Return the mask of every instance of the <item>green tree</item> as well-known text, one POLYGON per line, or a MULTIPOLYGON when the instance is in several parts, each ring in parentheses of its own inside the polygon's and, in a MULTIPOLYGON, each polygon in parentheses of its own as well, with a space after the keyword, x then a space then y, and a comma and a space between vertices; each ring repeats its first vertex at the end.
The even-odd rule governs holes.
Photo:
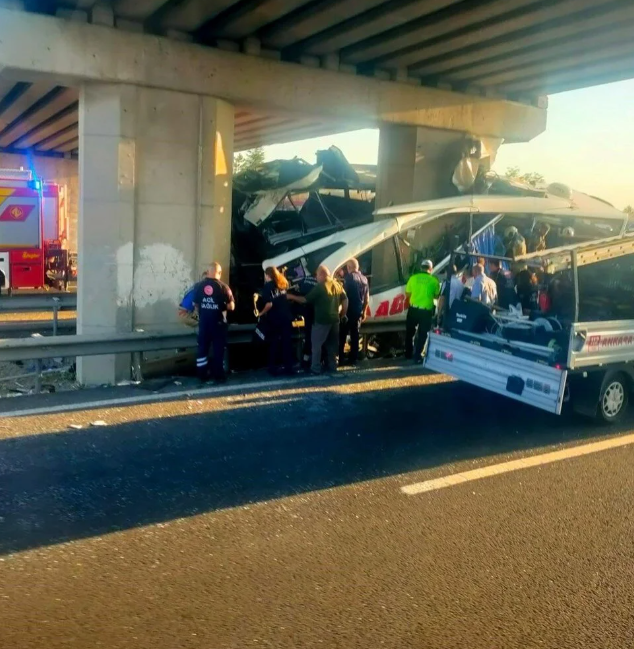
POLYGON ((234 157, 233 167, 234 175, 248 170, 258 170, 263 164, 265 160, 265 155, 262 147, 258 147, 242 153, 238 153, 234 157))
POLYGON ((545 180, 544 176, 536 172, 522 173, 519 167, 514 166, 512 167, 508 167, 505 173, 505 177, 510 180, 515 180, 532 186, 536 186, 544 184, 545 180))
POLYGON ((624 209, 623 211, 630 217, 634 217, 634 207, 630 206, 632 205, 627 205, 624 209))

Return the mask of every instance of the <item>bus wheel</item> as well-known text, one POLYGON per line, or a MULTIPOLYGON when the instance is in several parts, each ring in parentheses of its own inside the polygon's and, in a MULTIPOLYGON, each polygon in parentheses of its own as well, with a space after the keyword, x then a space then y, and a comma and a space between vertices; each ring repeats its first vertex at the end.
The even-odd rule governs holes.
POLYGON ((626 412, 629 401, 629 393, 630 387, 628 378, 624 373, 620 373, 606 375, 600 391, 598 408, 597 413, 599 419, 606 423, 616 423, 622 419, 626 412))

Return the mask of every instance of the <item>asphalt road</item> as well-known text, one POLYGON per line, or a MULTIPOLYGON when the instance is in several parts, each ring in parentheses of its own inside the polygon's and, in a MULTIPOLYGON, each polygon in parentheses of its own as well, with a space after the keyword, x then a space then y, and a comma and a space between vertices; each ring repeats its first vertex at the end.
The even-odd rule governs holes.
POLYGON ((624 648, 634 646, 634 448, 626 446, 412 496, 404 495, 400 486, 624 434, 634 429, 634 419, 618 429, 599 428, 584 420, 556 418, 396 364, 308 383, 297 380, 282 389, 239 390, 223 395, 115 408, 0 420, 0 646, 27 649, 127 649, 360 648, 427 649, 624 648), (89 427, 98 418, 108 426, 89 427))

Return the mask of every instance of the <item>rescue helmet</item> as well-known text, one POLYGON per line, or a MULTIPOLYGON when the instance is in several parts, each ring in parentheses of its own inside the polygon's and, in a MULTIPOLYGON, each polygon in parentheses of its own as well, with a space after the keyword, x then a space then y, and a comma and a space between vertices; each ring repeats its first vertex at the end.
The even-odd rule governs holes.
POLYGON ((568 226, 569 227, 565 227, 562 232, 562 235, 566 237, 574 237, 574 230, 572 227, 568 226))
POLYGON ((431 271, 433 268, 433 263, 432 261, 428 259, 423 259, 425 260, 422 260, 420 265, 422 269, 426 269, 427 268, 431 271))
POLYGON ((505 231, 504 236, 506 240, 510 239, 514 237, 518 234, 518 228, 514 226, 509 226, 505 231))

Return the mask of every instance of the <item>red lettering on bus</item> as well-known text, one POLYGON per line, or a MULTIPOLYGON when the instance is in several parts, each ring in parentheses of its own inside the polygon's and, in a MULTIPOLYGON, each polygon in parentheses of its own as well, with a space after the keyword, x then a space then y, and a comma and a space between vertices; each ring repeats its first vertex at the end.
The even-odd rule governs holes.
POLYGON ((390 316, 399 314, 403 312, 404 308, 405 296, 402 294, 398 294, 394 299, 391 306, 389 313, 390 316))
POLYGON ((375 317, 387 317, 389 313, 389 302, 387 301, 383 301, 385 302, 381 302, 376 312, 375 317))

